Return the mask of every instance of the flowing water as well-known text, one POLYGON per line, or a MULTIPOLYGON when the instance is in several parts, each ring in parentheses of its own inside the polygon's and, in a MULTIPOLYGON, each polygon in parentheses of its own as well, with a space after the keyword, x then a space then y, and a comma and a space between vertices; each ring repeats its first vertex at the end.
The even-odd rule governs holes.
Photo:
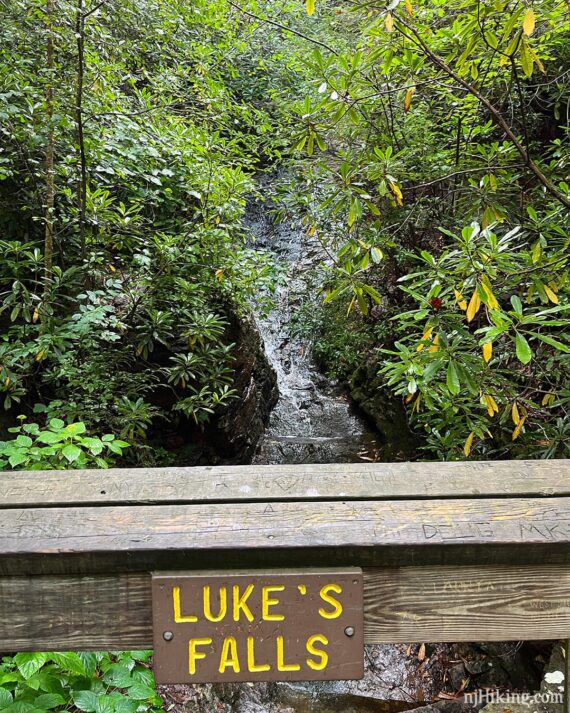
POLYGON ((258 464, 297 463, 325 463, 381 460, 381 445, 370 425, 357 413, 344 392, 321 373, 313 355, 310 339, 305 336, 295 336, 291 328, 295 314, 311 292, 316 267, 327 260, 327 256, 317 239, 308 237, 301 226, 290 220, 274 224, 265 205, 253 202, 248 209, 247 220, 248 226, 255 239, 255 247, 270 251, 285 269, 285 277, 275 296, 276 304, 268 315, 257 318, 257 324, 263 339, 267 356, 277 375, 279 398, 253 460, 258 464))

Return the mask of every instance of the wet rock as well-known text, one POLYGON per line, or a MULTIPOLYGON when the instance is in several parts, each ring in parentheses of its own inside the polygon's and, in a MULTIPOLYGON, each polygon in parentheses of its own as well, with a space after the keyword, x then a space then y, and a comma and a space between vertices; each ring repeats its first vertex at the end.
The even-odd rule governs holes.
POLYGON ((405 411, 401 402, 395 399, 382 388, 383 384, 382 378, 378 376, 379 365, 375 358, 371 358, 354 372, 350 381, 350 395, 358 406, 374 423, 384 443, 383 450, 385 460, 412 460, 418 448, 418 441, 409 428, 405 411))
POLYGON ((270 415, 278 397, 276 374, 266 356, 258 329, 252 319, 242 318, 236 321, 234 328, 237 334, 235 372, 233 388, 237 390, 239 397, 230 403, 216 423, 213 436, 217 446, 217 451, 224 460, 236 463, 250 463, 256 447, 264 431, 270 415))
POLYGON ((483 691, 483 700, 488 700, 495 695, 496 699, 480 708, 481 713, 503 713, 507 710, 511 713, 563 713, 564 707, 563 703, 565 675, 565 663, 562 652, 561 644, 555 644, 539 689, 526 687, 519 691, 507 693, 503 690, 499 689, 483 691))

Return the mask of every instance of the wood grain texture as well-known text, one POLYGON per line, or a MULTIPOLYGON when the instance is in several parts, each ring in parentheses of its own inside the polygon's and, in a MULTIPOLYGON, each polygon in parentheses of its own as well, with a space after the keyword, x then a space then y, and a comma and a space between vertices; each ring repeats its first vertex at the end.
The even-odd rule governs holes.
POLYGON ((0 508, 36 506, 60 506, 162 503, 237 502, 332 499, 400 499, 478 497, 533 497, 570 495, 570 460, 530 461, 514 461, 427 463, 394 463, 250 466, 175 468, 154 468, 66 471, 0 472, 0 508))
POLYGON ((369 565, 449 563, 550 563, 570 561, 570 498, 479 499, 408 501, 351 501, 247 503, 122 507, 10 509, 3 511, 0 521, 0 574, 63 573, 148 570, 155 568, 189 568, 217 558, 214 566, 265 565, 272 559, 281 566, 288 560, 289 565, 339 564, 356 566, 369 565), (328 551, 327 561, 314 558, 328 551), (495 558, 498 551, 512 559, 495 558), (301 561, 303 552, 313 561, 301 561))
MULTIPOLYGON (((570 568, 563 566, 534 566, 440 567, 418 567, 365 570, 365 642, 370 643, 406 643, 414 641, 502 641, 524 639, 561 639, 570 637, 570 568)), ((56 576, 0 578, 0 648, 4 651, 119 649, 148 648, 152 645, 150 574, 123 574, 101 576, 56 576)))

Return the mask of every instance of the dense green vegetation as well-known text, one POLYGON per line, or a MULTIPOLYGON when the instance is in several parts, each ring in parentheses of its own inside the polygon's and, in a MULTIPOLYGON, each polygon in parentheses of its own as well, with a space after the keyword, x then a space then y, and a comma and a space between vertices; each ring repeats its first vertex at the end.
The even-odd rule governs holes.
POLYGON ((296 148, 309 156, 298 169, 303 181, 289 197, 305 206, 307 232, 317 235, 333 256, 325 287, 324 312, 316 321, 321 334, 316 346, 327 368, 349 380, 365 359, 376 362, 383 388, 405 400, 412 426, 422 435, 426 455, 439 458, 486 457, 553 457, 568 454, 568 330, 568 184, 569 16, 566 2, 507 2, 503 0, 465 0, 453 2, 342 3, 335 7, 309 0, 306 6, 316 28, 329 17, 326 47, 316 46, 307 62, 314 87, 295 108, 299 117, 296 148), (307 187, 314 199, 306 204, 307 187))
POLYGON ((270 286, 275 272, 268 258, 248 242, 243 220, 246 197, 256 190, 256 173, 284 165, 275 199, 277 217, 294 213, 331 256, 322 280, 322 309, 301 311, 297 328, 317 333, 316 350, 326 370, 347 381, 373 361, 384 390, 402 399, 429 458, 562 456, 568 445, 568 338, 568 141, 569 18, 565 1, 488 0, 360 2, 198 2, 122 0, 120 5, 86 0, 5 0, 2 6, 0 122, 0 388, 6 428, 22 413, 38 422, 82 422, 91 434, 111 432, 135 446, 125 453, 134 462, 167 462, 169 456, 151 436, 162 428, 205 423, 234 398, 232 320, 249 310, 250 298, 270 286))
MULTIPOLYGON (((188 420, 199 424, 232 398, 232 348, 229 319, 268 278, 270 267, 262 254, 247 248, 241 221, 256 167, 278 153, 271 95, 250 80, 262 61, 260 51, 251 55, 247 35, 240 34, 240 19, 220 3, 124 2, 119 10, 109 3, 6 2, 2 11, 3 40, 0 52, 0 115, 3 148, 0 158, 0 403, 13 417, 40 403, 48 417, 83 422, 93 431, 112 431, 140 447, 130 457, 151 460, 161 455, 142 448, 151 424, 188 420)), ((277 57, 275 71, 287 76, 277 57)))

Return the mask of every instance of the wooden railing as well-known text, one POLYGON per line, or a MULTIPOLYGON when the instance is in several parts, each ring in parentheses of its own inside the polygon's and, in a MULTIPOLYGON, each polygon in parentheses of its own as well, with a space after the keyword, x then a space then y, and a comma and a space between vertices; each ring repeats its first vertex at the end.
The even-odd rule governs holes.
POLYGON ((505 461, 491 462, 253 466, 0 473, 0 649, 4 651, 144 648, 152 645, 150 572, 157 570, 244 569, 357 566, 364 568, 365 642, 464 641, 570 638, 570 461, 505 461))

